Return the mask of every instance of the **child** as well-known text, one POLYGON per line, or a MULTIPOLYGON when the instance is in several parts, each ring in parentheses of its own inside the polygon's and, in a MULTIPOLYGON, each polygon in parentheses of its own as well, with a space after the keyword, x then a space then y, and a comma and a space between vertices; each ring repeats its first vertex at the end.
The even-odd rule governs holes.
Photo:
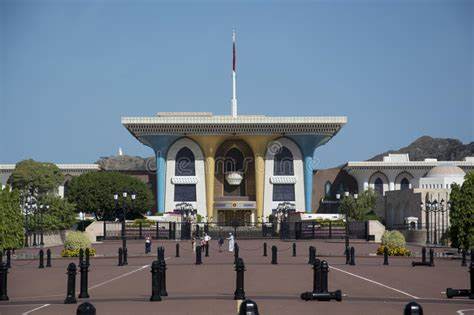
POLYGON ((151 239, 149 235, 147 235, 145 239, 145 253, 147 254, 151 252, 151 239))

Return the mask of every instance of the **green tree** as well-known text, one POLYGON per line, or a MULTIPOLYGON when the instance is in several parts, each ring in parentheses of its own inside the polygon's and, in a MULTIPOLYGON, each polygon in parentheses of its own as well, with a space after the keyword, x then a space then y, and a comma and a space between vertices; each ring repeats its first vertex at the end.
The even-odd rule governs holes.
POLYGON ((9 179, 9 182, 14 189, 18 189, 23 193, 30 191, 37 193, 39 196, 50 192, 54 192, 59 186, 63 182, 64 178, 59 168, 54 163, 38 162, 30 159, 28 160, 24 160, 16 164, 16 166, 9 179))
POLYGON ((375 192, 371 189, 369 189, 358 195, 357 199, 352 196, 344 196, 340 204, 340 212, 348 215, 348 219, 357 221, 361 221, 366 220, 373 210, 375 206, 377 197, 375 192))
POLYGON ((23 217, 20 206, 20 197, 18 191, 11 191, 8 186, 4 189, 0 189, 0 250, 18 248, 23 245, 24 238, 23 217))
POLYGON ((52 231, 70 229, 76 222, 75 205, 64 199, 57 196, 49 195, 45 195, 40 198, 38 204, 45 205, 40 210, 39 208, 36 214, 29 214, 28 225, 29 230, 34 230, 38 231, 42 229, 45 231, 52 231), (41 222, 41 216, 42 218, 42 225, 41 222))
POLYGON ((452 242, 452 246, 461 249, 468 250, 474 246, 474 172, 466 174, 464 183, 460 186, 456 184, 452 185, 452 189, 450 195, 451 208, 450 209, 450 223, 449 234, 452 242))
MULTIPOLYGON (((127 217, 129 219, 139 218, 153 206, 153 196, 151 190, 147 187, 145 183, 134 177, 116 172, 91 172, 79 176, 72 179, 69 183, 66 195, 69 201, 73 202, 76 206, 76 211, 82 211, 90 213, 94 213, 97 219, 114 220, 118 215, 117 209, 113 197, 115 192, 120 194, 124 191, 136 193, 136 200, 132 203, 130 196, 126 199, 127 217)), ((119 209, 122 209, 123 201, 122 195, 120 196, 119 203, 119 209)))

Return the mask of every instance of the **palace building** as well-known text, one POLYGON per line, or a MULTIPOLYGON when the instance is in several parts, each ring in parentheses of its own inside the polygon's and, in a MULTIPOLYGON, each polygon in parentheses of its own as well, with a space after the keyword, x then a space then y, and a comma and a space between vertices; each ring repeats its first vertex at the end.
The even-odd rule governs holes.
POLYGON ((282 202, 293 202, 297 211, 312 212, 313 168, 313 155, 316 148, 328 142, 341 128, 347 121, 346 117, 279 117, 230 115, 226 116, 215 116, 209 113, 161 113, 152 117, 123 117, 122 123, 136 139, 153 149, 156 155, 157 205, 159 212, 169 212, 174 210, 177 204, 184 202, 192 204, 199 214, 211 221, 228 222, 235 219, 253 222, 263 220, 282 202))

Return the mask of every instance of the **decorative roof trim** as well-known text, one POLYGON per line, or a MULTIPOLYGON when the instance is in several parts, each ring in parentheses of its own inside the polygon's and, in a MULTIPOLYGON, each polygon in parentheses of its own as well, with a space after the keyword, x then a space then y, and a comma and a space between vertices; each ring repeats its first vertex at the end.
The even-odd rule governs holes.
POLYGON ((338 132, 343 125, 347 123, 347 117, 313 117, 299 116, 281 117, 259 116, 239 116, 235 117, 229 116, 158 116, 156 117, 122 117, 122 124, 136 137, 154 135, 179 135, 183 134, 206 135, 263 135, 286 134, 294 135, 301 134, 316 134, 333 135, 338 132))

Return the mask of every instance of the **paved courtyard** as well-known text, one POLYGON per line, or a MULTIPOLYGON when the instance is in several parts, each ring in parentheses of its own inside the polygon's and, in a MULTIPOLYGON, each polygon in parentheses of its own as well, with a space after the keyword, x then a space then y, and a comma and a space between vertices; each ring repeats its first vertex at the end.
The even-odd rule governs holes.
MULTIPOLYGON (((257 303, 261 314, 402 314, 404 305, 410 301, 417 301, 422 305, 426 314, 474 314, 474 301, 464 298, 447 300, 444 293, 446 287, 469 288, 468 268, 460 266, 460 261, 446 258, 436 258, 435 267, 411 267, 412 258, 390 258, 390 266, 383 266, 381 257, 369 256, 375 252, 377 245, 363 242, 354 243, 356 250, 356 266, 344 265, 345 258, 341 256, 345 245, 341 242, 297 241, 297 257, 292 257, 291 242, 268 240, 268 257, 262 257, 263 240, 238 240, 241 256, 246 264, 245 283, 246 296, 257 303), (318 258, 327 260, 330 265, 329 290, 341 289, 344 295, 342 302, 305 302, 299 299, 300 292, 312 290, 312 268, 307 263, 308 245, 316 246, 318 258), (278 245, 278 265, 271 265, 270 249, 272 245, 278 245)), ((233 266, 233 254, 225 251, 219 252, 216 243, 213 239, 210 250, 210 257, 203 257, 203 265, 196 265, 190 242, 181 242, 181 257, 175 258, 175 241, 154 241, 152 255, 144 255, 143 241, 129 241, 129 266, 117 267, 116 252, 121 243, 115 240, 96 245, 98 257, 91 259, 89 286, 90 301, 97 309, 97 314, 237 314, 237 307, 232 295, 235 289, 235 272, 233 266), (155 257, 157 244, 164 246, 167 265, 167 289, 169 296, 163 298, 163 302, 149 302, 151 287, 150 265, 155 257)), ((0 314, 74 314, 78 305, 63 305, 66 289, 66 267, 72 261, 77 263, 77 259, 54 258, 52 268, 37 269, 38 260, 14 260, 9 275, 9 302, 0 302, 0 314)), ((52 248, 53 255, 59 255, 61 247, 52 248)), ((37 250, 26 249, 17 254, 37 252, 37 250)), ((421 247, 411 247, 416 254, 420 255, 421 247)), ((79 274, 76 280, 79 293, 79 274)))

